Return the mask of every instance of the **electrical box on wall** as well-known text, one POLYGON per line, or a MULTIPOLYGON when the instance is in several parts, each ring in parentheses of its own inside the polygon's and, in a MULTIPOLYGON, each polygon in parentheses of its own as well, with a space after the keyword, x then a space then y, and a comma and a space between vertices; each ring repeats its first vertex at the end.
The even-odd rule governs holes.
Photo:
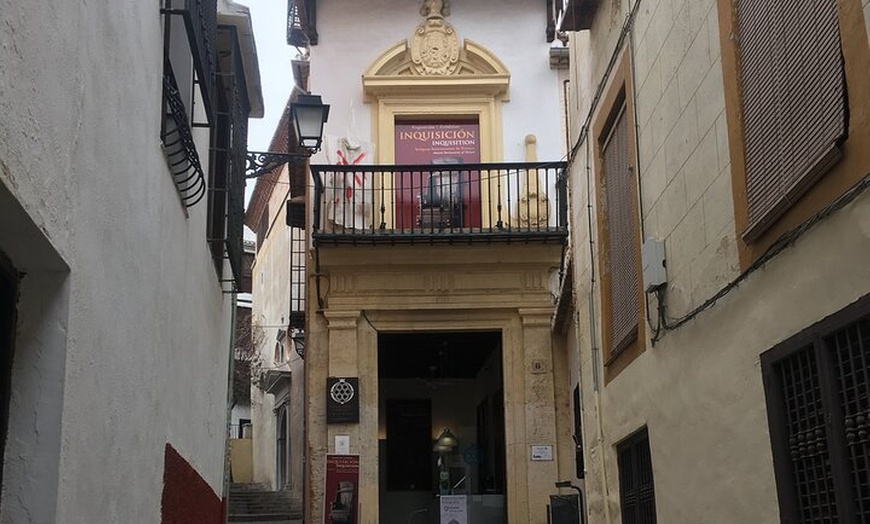
POLYGON ((643 283, 645 292, 649 293, 666 284, 667 280, 665 257, 664 242, 659 240, 647 238, 643 243, 642 248, 643 283))

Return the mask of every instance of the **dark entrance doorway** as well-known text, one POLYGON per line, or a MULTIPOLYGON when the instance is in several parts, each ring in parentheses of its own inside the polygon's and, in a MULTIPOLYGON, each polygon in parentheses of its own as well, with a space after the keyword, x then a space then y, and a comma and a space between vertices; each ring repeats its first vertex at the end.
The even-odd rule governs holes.
MULTIPOLYGON (((16 319, 16 306, 18 295, 18 273, 2 252, 0 252, 0 464, 4 456, 9 418, 9 400, 12 372, 12 360, 14 344, 16 319)), ((0 468, 0 485, 3 485, 2 468, 0 468)))
POLYGON ((379 521, 383 524, 439 524, 441 497, 449 496, 464 505, 468 524, 505 522, 505 436, 501 332, 427 332, 379 334, 378 341, 379 455, 379 521))

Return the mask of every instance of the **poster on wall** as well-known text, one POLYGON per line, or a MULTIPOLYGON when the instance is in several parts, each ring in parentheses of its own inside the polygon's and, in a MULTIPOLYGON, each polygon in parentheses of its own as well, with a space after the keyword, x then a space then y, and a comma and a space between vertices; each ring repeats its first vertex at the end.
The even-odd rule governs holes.
POLYGON ((357 510, 358 504, 359 466, 359 455, 347 455, 327 454, 326 458, 325 497, 324 524, 355 524, 358 520, 357 510))
MULTIPOLYGON (((396 194, 396 225, 398 229, 433 228, 464 228, 480 226, 480 200, 479 173, 475 171, 450 169, 446 168, 429 172, 410 172, 396 173, 394 183, 396 194)), ((412 164, 439 165, 472 164, 480 162, 480 128, 477 120, 447 120, 443 121, 396 121, 395 126, 395 164, 412 164)))
POLYGON ((467 504, 466 495, 441 495, 439 500, 440 510, 440 524, 468 524, 467 511, 467 504))
MULTIPOLYGON (((374 217, 373 203, 374 199, 372 175, 364 169, 356 172, 327 172, 324 177, 325 205, 325 219, 333 224, 351 229, 366 229, 371 227, 374 217)), ((373 164, 374 143, 361 141, 351 136, 340 136, 326 135, 324 139, 324 148, 329 164, 347 166, 373 164)))

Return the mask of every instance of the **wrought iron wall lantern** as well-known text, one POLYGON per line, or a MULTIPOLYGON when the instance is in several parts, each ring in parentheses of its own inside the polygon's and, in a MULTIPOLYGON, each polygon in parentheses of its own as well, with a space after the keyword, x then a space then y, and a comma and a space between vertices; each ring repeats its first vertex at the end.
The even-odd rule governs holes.
POLYGON ((297 140, 297 146, 304 151, 299 153, 279 152, 266 152, 248 151, 246 158, 246 178, 257 178, 286 163, 303 163, 312 155, 321 149, 323 127, 327 120, 330 106, 323 104, 320 95, 299 95, 296 100, 290 105, 292 130, 288 130, 288 142, 290 136, 295 136, 297 140))

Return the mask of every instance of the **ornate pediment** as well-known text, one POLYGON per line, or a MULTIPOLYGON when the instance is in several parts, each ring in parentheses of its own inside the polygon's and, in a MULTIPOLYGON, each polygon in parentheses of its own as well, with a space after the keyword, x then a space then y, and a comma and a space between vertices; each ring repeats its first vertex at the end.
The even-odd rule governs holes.
POLYGON ((502 62, 486 48, 468 39, 461 41, 454 28, 444 17, 450 14, 448 2, 436 0, 426 0, 420 10, 425 19, 417 26, 409 39, 398 42, 375 59, 363 74, 363 85, 368 95, 379 95, 397 88, 419 85, 469 86, 472 92, 485 92, 494 96, 506 97, 510 74, 502 62))

